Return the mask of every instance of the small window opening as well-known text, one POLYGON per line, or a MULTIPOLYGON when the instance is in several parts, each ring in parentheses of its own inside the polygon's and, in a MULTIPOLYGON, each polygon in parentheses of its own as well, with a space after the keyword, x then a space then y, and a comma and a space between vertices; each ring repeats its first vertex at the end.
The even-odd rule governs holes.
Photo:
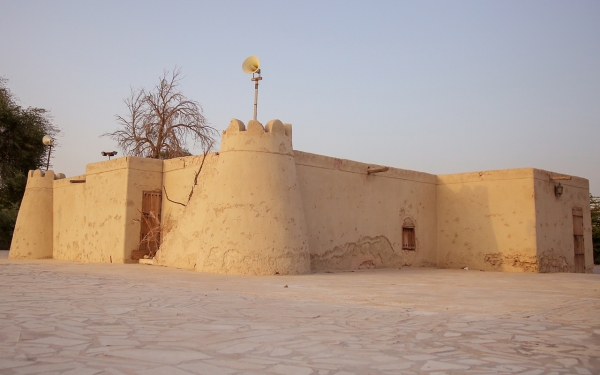
POLYGON ((405 218, 402 229, 402 250, 416 250, 416 245, 415 226, 413 220, 410 218, 405 218))

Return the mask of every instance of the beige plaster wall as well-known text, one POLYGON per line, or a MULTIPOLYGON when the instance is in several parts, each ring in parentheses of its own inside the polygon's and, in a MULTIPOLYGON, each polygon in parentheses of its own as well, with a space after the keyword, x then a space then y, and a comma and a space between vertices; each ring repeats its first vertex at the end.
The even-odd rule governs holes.
POLYGON ((162 199, 162 227, 163 243, 170 233, 176 226, 181 217, 186 217, 178 230, 186 234, 170 241, 183 241, 177 245, 169 246, 163 246, 154 259, 157 264, 186 269, 195 269, 199 248, 190 244, 189 237, 194 237, 198 229, 196 225, 200 218, 197 211, 193 208, 199 203, 187 202, 193 186, 195 193, 191 196, 202 195, 205 200, 207 195, 206 187, 210 186, 215 174, 215 167, 219 158, 219 153, 209 153, 197 180, 198 185, 194 186, 195 175, 202 164, 203 156, 193 156, 168 160, 164 160, 163 177, 164 188, 162 199), (166 197, 167 193, 171 200, 185 204, 186 206, 171 202, 166 197))
POLYGON ((162 161, 158 160, 133 157, 124 157, 111 160, 87 165, 86 172, 86 231, 82 256, 82 262, 124 263, 131 261, 131 252, 136 249, 139 243, 140 227, 140 216, 142 197, 142 191, 160 189, 162 181, 162 161))
POLYGON ((70 180, 85 180, 86 176, 82 175, 54 181, 53 196, 54 203, 53 208, 53 258, 58 259, 76 261, 82 261, 83 245, 87 230, 86 223, 86 183, 71 183, 70 180))
POLYGON ((202 190, 207 180, 213 176, 215 172, 215 166, 219 156, 215 153, 209 153, 203 163, 204 155, 191 156, 164 160, 163 169, 163 182, 164 188, 162 196, 162 223, 163 235, 169 232, 186 208, 190 194, 193 187, 195 191, 202 190), (197 179, 197 184, 194 188, 194 178, 202 165, 202 170, 197 179))
POLYGON ((9 258, 14 259, 33 259, 52 258, 53 236, 53 183, 55 179, 55 175, 53 171, 44 172, 40 170, 29 171, 25 192, 22 200, 17 219, 9 253, 9 258))
POLYGON ((378 268, 398 268, 404 266, 436 266, 437 223, 436 216, 436 175, 393 168, 386 172, 368 175, 367 170, 369 164, 295 151, 295 161, 306 221, 312 270, 378 268), (402 224, 407 216, 414 220, 416 228, 416 250, 402 250, 402 224))
POLYGON ((437 198, 438 212, 438 268, 461 268, 466 266, 472 269, 490 270, 517 272, 538 270, 536 251, 536 226, 534 188, 534 170, 529 168, 444 175, 438 176, 437 198))
POLYGON ((535 204, 537 220, 537 251, 540 268, 540 272, 574 272, 574 250, 573 229, 572 208, 583 208, 584 226, 584 241, 586 272, 593 272, 593 254, 591 216, 589 201, 589 184, 588 180, 574 176, 569 180, 552 181, 549 177, 566 176, 562 174, 535 169, 534 173, 535 179, 535 204), (554 185, 560 182, 564 189, 562 196, 556 197, 554 193, 554 185))
POLYGON ((121 263, 125 262, 125 253, 124 242, 126 222, 126 208, 129 203, 126 198, 127 180, 127 158, 117 158, 112 160, 88 164, 86 168, 86 187, 85 232, 81 262, 121 263))

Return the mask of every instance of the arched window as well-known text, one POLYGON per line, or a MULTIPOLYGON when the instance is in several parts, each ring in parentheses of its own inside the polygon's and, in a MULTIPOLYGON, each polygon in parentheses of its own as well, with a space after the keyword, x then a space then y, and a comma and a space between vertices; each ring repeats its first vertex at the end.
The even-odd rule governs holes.
POLYGON ((414 221, 410 218, 405 218, 402 228, 402 250, 416 250, 416 243, 415 228, 414 221))

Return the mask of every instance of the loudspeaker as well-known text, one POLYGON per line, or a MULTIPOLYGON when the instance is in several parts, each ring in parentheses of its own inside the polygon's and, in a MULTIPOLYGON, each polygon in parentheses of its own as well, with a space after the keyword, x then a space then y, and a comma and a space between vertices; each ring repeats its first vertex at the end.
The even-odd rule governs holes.
POLYGON ((256 56, 250 56, 244 61, 242 65, 242 69, 244 73, 249 74, 255 73, 259 70, 260 64, 259 58, 256 56))

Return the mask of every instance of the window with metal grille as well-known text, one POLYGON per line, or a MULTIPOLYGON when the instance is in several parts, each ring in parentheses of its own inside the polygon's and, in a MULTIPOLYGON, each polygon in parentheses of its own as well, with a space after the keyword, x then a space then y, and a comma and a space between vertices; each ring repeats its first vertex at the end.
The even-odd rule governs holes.
POLYGON ((402 229, 402 250, 416 250, 416 243, 415 228, 414 221, 410 218, 405 218, 402 229))

